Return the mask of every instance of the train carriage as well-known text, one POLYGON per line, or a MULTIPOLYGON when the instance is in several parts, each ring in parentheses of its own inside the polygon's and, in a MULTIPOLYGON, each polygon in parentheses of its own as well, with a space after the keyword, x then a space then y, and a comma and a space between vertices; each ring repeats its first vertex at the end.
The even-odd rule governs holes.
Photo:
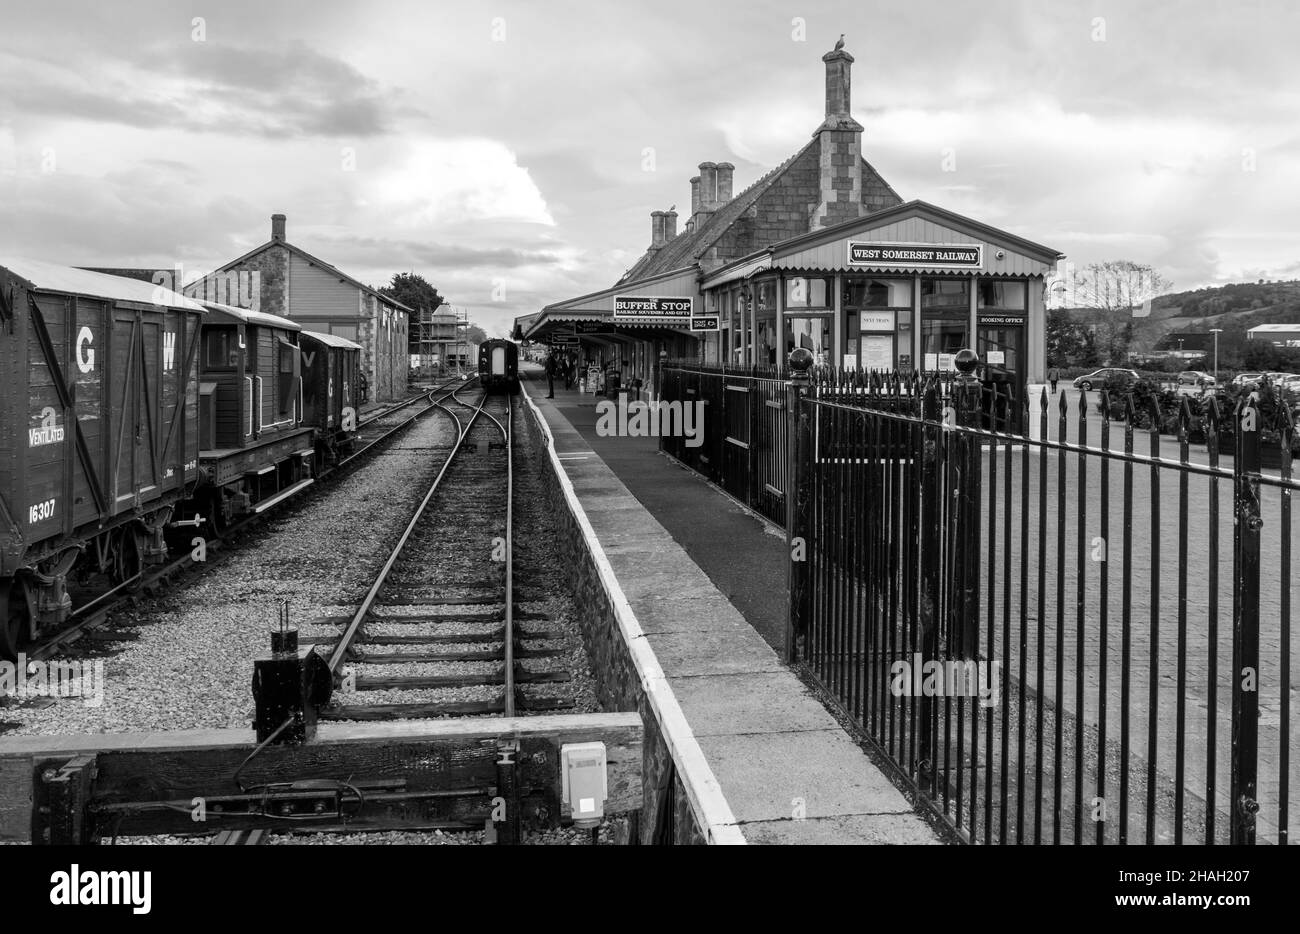
POLYGON ((338 460, 341 451, 352 448, 357 435, 361 357, 361 345, 337 336, 303 330, 299 336, 302 361, 304 423, 313 427, 316 433, 317 465, 322 468, 338 460))
POLYGON ((482 343, 479 348, 479 374, 481 386, 489 390, 504 390, 512 393, 517 392, 519 387, 518 366, 518 346, 512 341, 501 339, 490 339, 482 343))
POLYGON ((202 440, 199 458, 201 488, 186 509, 187 521, 206 523, 217 534, 233 519, 264 510, 313 482, 314 443, 312 426, 303 424, 303 394, 298 324, 271 314, 201 301, 208 314, 203 327, 200 374, 200 428, 202 440))
POLYGON ((13 657, 20 640, 33 637, 40 628, 64 622, 72 609, 66 583, 70 572, 106 573, 119 583, 136 575, 144 563, 166 558, 164 528, 198 478, 198 347, 205 307, 177 293, 145 282, 21 259, 0 265, 0 656, 13 657))

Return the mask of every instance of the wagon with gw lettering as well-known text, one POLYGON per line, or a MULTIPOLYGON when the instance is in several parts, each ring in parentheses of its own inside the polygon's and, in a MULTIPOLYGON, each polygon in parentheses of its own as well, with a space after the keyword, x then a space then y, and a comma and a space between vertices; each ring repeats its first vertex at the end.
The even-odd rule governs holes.
POLYGON ((69 575, 107 574, 118 585, 137 577, 144 565, 166 559, 164 532, 175 506, 188 495, 199 475, 199 354, 201 327, 207 312, 202 304, 151 283, 32 261, 0 262, 0 657, 14 657, 21 642, 65 621, 70 613, 69 575))

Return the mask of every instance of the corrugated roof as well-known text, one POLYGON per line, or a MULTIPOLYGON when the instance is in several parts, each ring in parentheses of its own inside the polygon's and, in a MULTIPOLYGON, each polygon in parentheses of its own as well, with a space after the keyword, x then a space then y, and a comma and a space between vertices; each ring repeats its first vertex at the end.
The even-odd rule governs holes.
POLYGON ((362 350, 359 344, 335 335, 318 332, 303 330, 301 336, 308 337, 328 346, 343 349, 362 350))
POLYGON ((0 261, 0 266, 38 289, 123 301, 183 308, 200 311, 204 310, 205 305, 174 291, 137 278, 130 278, 22 258, 0 261))

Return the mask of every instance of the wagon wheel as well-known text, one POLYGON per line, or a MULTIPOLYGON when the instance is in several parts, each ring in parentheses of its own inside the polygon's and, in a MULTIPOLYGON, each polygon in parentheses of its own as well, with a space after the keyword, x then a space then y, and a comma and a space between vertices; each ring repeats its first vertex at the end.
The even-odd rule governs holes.
POLYGON ((209 497, 207 503, 208 519, 207 528, 209 539, 220 539, 224 534, 229 524, 222 511, 223 501, 219 492, 209 497))
POLYGON ((24 632, 27 622, 27 608, 25 596, 21 587, 15 582, 0 583, 0 660, 15 661, 24 638, 24 632))
POLYGON ((114 567, 113 580, 115 584, 121 584, 137 576, 142 569, 140 538, 131 528, 125 528, 120 531, 119 546, 114 553, 114 567))

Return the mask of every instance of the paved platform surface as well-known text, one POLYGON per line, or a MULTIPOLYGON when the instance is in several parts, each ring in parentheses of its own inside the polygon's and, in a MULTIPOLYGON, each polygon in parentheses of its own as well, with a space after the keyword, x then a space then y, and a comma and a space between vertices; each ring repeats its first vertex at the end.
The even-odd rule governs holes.
POLYGON ((937 837, 896 789, 778 657, 772 646, 780 643, 785 610, 784 538, 709 484, 658 453, 656 439, 596 436, 597 397, 557 389, 555 399, 546 399, 545 382, 527 381, 524 387, 547 421, 562 465, 666 679, 746 841, 753 843, 936 843, 937 837))

